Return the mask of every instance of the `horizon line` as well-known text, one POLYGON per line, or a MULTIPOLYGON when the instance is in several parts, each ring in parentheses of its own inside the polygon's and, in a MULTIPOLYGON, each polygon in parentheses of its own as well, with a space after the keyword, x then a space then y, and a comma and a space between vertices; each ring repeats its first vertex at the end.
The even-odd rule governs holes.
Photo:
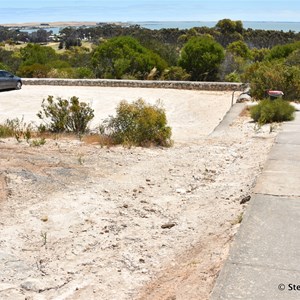
POLYGON ((209 23, 218 22, 222 20, 227 19, 228 19, 232 21, 251 22, 255 23, 259 22, 264 23, 300 23, 300 21, 271 21, 261 20, 257 21, 251 20, 234 20, 227 18, 223 18, 225 19, 215 20, 206 21, 196 20, 154 20, 134 21, 130 20, 124 21, 120 21, 116 20, 112 21, 73 21, 28 21, 24 22, 0 23, 0 25, 16 25, 29 24, 46 23, 50 24, 57 23, 106 23, 167 23, 169 22, 174 23, 179 22, 192 23, 196 22, 203 23, 209 23))

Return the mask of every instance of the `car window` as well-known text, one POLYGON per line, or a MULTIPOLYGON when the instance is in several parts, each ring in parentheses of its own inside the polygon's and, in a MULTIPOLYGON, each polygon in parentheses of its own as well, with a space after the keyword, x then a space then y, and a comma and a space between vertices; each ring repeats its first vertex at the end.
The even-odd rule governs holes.
POLYGON ((7 78, 11 76, 11 74, 7 72, 3 72, 3 77, 6 77, 7 78))
POLYGON ((0 77, 9 78, 13 75, 12 74, 6 71, 2 71, 4 70, 0 71, 0 77))

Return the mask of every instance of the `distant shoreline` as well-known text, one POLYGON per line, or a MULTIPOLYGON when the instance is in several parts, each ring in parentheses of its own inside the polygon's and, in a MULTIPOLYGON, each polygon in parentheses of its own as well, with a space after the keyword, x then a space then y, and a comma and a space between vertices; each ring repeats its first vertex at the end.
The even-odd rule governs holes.
MULTIPOLYGON (((70 27, 89 26, 95 26, 99 24, 99 22, 95 22, 69 21, 62 21, 58 22, 37 22, 17 23, 12 23, 0 24, 0 26, 13 28, 14 27, 39 27, 43 28, 52 27, 70 27)), ((113 24, 128 24, 125 22, 104 22, 102 23, 113 24)))

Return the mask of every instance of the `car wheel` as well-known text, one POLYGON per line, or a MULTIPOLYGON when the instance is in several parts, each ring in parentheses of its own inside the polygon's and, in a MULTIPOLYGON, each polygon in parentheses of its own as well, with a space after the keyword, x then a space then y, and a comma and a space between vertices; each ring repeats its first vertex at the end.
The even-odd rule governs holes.
POLYGON ((16 89, 19 90, 22 88, 22 84, 19 80, 16 85, 16 89))

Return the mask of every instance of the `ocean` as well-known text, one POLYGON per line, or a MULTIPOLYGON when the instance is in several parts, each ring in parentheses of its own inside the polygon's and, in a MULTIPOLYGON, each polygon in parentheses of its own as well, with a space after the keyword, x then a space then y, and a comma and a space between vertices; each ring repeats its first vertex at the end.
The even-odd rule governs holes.
MULTIPOLYGON (((196 21, 184 21, 180 22, 176 21, 162 22, 157 22, 151 21, 153 22, 137 22, 136 24, 146 28, 153 29, 171 28, 188 29, 194 27, 213 27, 218 23, 215 21, 206 22, 196 21)), ((274 30, 281 30, 285 32, 292 31, 296 32, 300 32, 300 22, 274 22, 262 21, 258 22, 254 21, 242 21, 244 29, 253 28, 251 29, 274 30)))
POLYGON ((228 1, 220 0, 128 0, 84 0, 18 0, 8 1, 2 0, 0 4, 0 24, 70 22, 132 22, 151 29, 172 28, 184 29, 199 26, 213 27, 217 21, 226 18, 233 20, 242 20, 245 28, 279 30, 300 32, 300 0, 282 1, 260 0, 259 1, 247 0, 232 0, 228 1), (286 22, 278 22, 278 20, 283 20, 286 22))

